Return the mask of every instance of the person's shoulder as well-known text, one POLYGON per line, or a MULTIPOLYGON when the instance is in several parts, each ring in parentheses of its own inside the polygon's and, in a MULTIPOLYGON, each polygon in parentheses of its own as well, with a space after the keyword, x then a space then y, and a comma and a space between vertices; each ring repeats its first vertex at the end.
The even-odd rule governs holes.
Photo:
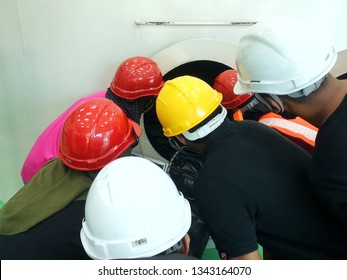
MULTIPOLYGON (((39 173, 41 172, 46 173, 47 171, 51 171, 58 172, 59 169, 61 173, 62 171, 63 170, 68 169, 68 167, 64 165, 62 161, 61 161, 59 157, 58 158, 54 158, 50 160, 42 166, 38 172, 39 173)), ((66 171, 64 171, 62 172, 66 173, 66 171)))

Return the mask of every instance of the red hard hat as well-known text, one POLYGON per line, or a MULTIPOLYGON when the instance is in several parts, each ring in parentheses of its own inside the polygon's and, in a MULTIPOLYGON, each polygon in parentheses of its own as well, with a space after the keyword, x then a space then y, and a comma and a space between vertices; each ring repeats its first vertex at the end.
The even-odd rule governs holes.
POLYGON ((100 169, 123 153, 129 147, 134 143, 141 134, 141 128, 139 125, 127 118, 125 114, 121 108, 110 100, 105 98, 98 98, 86 102, 75 108, 68 116, 63 125, 59 148, 60 158, 64 164, 73 169, 84 171, 100 169))
POLYGON ((234 92, 234 87, 237 81, 237 74, 238 74, 237 70, 233 70, 231 69, 223 72, 218 75, 215 79, 213 87, 214 89, 223 94, 223 99, 221 103, 226 109, 233 109, 241 107, 247 101, 252 98, 254 94, 253 93, 241 95, 235 95, 234 92))
POLYGON ((149 96, 157 96, 164 83, 161 71, 158 66, 157 63, 150 59, 145 57, 137 56, 138 57, 133 57, 126 60, 119 66, 111 83, 110 87, 112 92, 118 96, 127 99, 136 99, 140 97, 149 96))

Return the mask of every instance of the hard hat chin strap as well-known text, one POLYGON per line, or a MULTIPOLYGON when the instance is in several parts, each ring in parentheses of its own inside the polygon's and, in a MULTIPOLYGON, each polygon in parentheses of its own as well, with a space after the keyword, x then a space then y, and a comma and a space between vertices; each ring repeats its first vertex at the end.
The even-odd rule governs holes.
MULTIPOLYGON (((273 111, 273 107, 267 102, 265 98, 262 97, 261 93, 255 93, 255 96, 258 102, 262 103, 264 105, 272 111, 273 111)), ((268 95, 280 106, 280 113, 284 112, 284 107, 282 102, 277 95, 269 94, 265 94, 268 95)))
POLYGON ((269 96, 280 106, 280 110, 279 114, 280 113, 284 112, 284 107, 282 102, 278 96, 276 95, 270 94, 269 96))
POLYGON ((268 104, 264 98, 259 95, 255 94, 254 96, 248 104, 247 104, 241 109, 243 112, 248 111, 259 111, 265 113, 272 111, 272 107, 268 104))
POLYGON ((189 156, 197 156, 201 154, 197 151, 187 146, 183 146, 183 145, 178 143, 176 139, 172 137, 170 137, 168 138, 170 146, 177 151, 172 158, 174 158, 177 153, 180 153, 189 156))
POLYGON ((193 132, 186 131, 182 133, 185 138, 191 141, 194 141, 201 138, 205 137, 217 128, 222 124, 227 115, 227 111, 222 105, 222 112, 209 121, 209 122, 195 131, 193 132))

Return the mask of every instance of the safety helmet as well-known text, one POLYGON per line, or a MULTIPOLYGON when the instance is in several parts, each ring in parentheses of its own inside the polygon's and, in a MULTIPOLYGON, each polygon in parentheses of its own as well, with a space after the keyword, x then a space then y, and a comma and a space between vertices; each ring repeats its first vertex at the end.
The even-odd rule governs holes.
POLYGON ((237 81, 237 74, 238 74, 237 70, 230 69, 222 72, 215 78, 213 88, 219 92, 222 93, 223 97, 221 104, 228 110, 239 108, 243 106, 250 99, 255 95, 252 93, 240 95, 234 95, 234 87, 237 81))
POLYGON ((146 96, 156 96, 159 92, 162 87, 164 82, 163 80, 161 71, 157 63, 150 59, 142 56, 138 56, 127 59, 121 63, 116 72, 110 86, 111 91, 116 95, 123 98, 131 100, 146 96))
POLYGON ((234 90, 236 94, 242 94, 251 92, 272 94, 279 95, 289 95, 292 97, 298 97, 306 95, 317 89, 324 79, 335 63, 337 55, 335 49, 322 34, 317 34, 314 29, 311 30, 308 25, 296 19, 282 17, 284 18, 275 18, 262 21, 249 28, 247 32, 241 37, 236 57, 236 64, 238 72, 238 81, 235 86, 234 90))
MULTIPOLYGON (((185 75, 166 81, 156 100, 156 110, 157 116, 163 128, 164 135, 170 137, 182 134, 189 134, 188 130, 196 126, 209 116, 220 104, 222 99, 222 94, 218 92, 201 79, 191 76, 185 75)), ((216 128, 215 125, 219 125, 221 118, 218 117, 217 123, 211 127, 208 124, 203 127, 208 129, 202 135, 187 140, 195 140, 201 138, 211 132, 209 128, 216 128)), ((225 118, 223 110, 224 119, 225 118)))
POLYGON ((85 208, 85 214, 80 235, 83 246, 87 254, 94 259, 127 259, 151 257, 165 251, 179 242, 188 231, 191 224, 191 213, 189 203, 177 189, 169 175, 154 163, 144 158, 131 156, 116 159, 101 170, 93 182, 87 196, 85 208))
POLYGON ((105 165, 119 156, 129 147, 136 142, 141 133, 141 127, 137 124, 128 118, 120 107, 111 101, 105 98, 98 98, 86 102, 78 106, 69 114, 64 123, 59 146, 59 155, 63 163, 73 169, 84 171, 101 169, 105 165))

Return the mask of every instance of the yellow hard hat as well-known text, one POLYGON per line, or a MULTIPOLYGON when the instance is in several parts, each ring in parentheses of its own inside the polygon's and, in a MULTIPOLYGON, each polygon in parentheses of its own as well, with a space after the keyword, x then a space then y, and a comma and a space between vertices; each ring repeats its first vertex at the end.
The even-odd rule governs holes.
POLYGON ((156 110, 157 116, 163 128, 164 136, 171 137, 181 134, 196 126, 209 116, 220 104, 223 96, 204 81, 196 77, 185 75, 166 81, 156 100, 156 110))

